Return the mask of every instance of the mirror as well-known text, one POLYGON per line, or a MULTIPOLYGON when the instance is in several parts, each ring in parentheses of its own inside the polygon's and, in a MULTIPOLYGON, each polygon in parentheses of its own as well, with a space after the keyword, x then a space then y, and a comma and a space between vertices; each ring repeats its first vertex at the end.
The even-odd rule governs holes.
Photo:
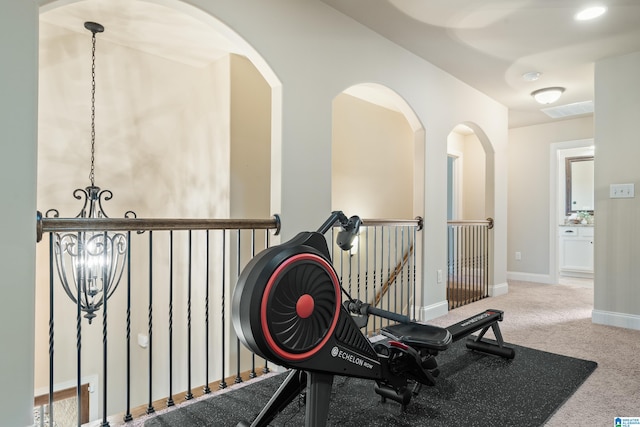
POLYGON ((580 156, 578 157, 566 157, 566 215, 570 215, 579 211, 586 211, 593 214, 594 206, 594 156, 580 156))

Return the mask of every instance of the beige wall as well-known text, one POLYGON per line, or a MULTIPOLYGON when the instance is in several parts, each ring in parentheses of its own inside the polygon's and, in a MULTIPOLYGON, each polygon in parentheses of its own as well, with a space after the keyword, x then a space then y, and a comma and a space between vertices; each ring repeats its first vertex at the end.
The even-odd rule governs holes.
POLYGON ((276 212, 271 212, 270 198, 271 154, 271 89, 255 67, 247 58, 236 55, 231 55, 230 71, 231 75, 230 97, 231 167, 230 189, 231 203, 231 218, 267 218, 276 212))
POLYGON ((458 166, 462 166, 457 178, 461 181, 459 188, 459 211, 456 219, 461 220, 481 220, 485 219, 489 216, 486 210, 486 155, 483 147, 475 134, 466 135, 454 131, 449 134, 448 139, 448 150, 450 154, 457 158, 458 166))
POLYGON ((640 158, 640 145, 637 138, 640 113, 640 90, 637 83, 637 77, 640 73, 640 52, 629 55, 606 59, 595 64, 595 83, 595 202, 596 216, 595 239, 595 281, 594 322, 640 329, 640 244, 640 228, 637 220, 640 216, 640 170, 637 163, 640 158), (609 199, 609 185, 629 182, 636 185, 634 199, 609 199))
POLYGON ((558 225, 550 223, 550 179, 551 145, 560 142, 593 138, 593 120, 591 116, 569 120, 565 120, 543 125, 516 128, 509 131, 508 170, 508 230, 507 241, 508 257, 507 267, 510 277, 543 282, 548 282, 551 274, 549 261, 550 239, 550 228, 558 225), (522 253, 522 260, 515 261, 515 251, 522 253))
MULTIPOLYGON (((414 173, 413 169, 414 147, 413 133, 406 119, 401 113, 381 107, 346 94, 340 94, 333 100, 332 169, 332 210, 343 210, 348 216, 357 215, 363 218, 389 218, 410 219, 414 217, 413 202, 414 173)), ((300 159, 307 162, 313 159, 300 159)))

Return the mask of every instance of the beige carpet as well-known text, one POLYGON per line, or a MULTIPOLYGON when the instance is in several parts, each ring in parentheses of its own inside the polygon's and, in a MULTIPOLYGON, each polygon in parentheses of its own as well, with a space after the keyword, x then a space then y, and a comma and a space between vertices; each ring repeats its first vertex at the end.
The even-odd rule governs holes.
POLYGON ((505 320, 500 324, 505 341, 520 345, 564 355, 598 362, 598 368, 548 422, 546 426, 613 426, 614 417, 640 417, 640 331, 592 324, 591 313, 593 306, 593 289, 574 285, 547 285, 525 282, 509 282, 509 292, 505 295, 485 299, 451 311, 447 315, 428 322, 440 326, 446 326, 489 308, 505 310, 505 320))

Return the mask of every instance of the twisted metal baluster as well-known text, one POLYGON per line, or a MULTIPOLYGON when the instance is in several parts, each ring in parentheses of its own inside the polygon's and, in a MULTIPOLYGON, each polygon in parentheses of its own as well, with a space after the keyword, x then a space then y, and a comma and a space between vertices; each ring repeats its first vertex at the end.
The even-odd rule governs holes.
POLYGON ((221 318, 222 332, 221 336, 222 342, 222 349, 221 372, 221 380, 219 386, 220 389, 224 389, 228 386, 225 380, 225 285, 226 248, 226 230, 222 230, 222 255, 222 284, 221 307, 221 318))
POLYGON ((152 352, 153 348, 152 344, 153 322, 153 307, 152 303, 153 297, 153 290, 152 286, 153 282, 153 231, 149 231, 149 293, 148 316, 148 345, 149 350, 148 359, 149 368, 148 370, 149 374, 148 385, 149 397, 148 406, 145 413, 150 414, 155 412, 152 400, 152 382, 153 378, 152 371, 152 352))
POLYGON ((208 395, 211 391, 209 385, 209 288, 210 284, 209 275, 209 230, 206 230, 206 260, 205 289, 206 293, 205 298, 205 384, 203 388, 203 393, 208 395))
POLYGON ((171 407, 175 405, 172 394, 173 376, 172 377, 173 367, 173 292, 173 250, 174 246, 173 239, 173 230, 170 230, 169 236, 170 240, 170 261, 169 284, 169 311, 168 315, 169 337, 169 392, 167 402, 167 407, 171 407))
POLYGON ((193 399, 191 383, 191 359, 192 361, 191 352, 192 348, 191 333, 191 314, 192 292, 192 230, 189 230, 188 237, 188 286, 187 309, 187 392, 185 396, 185 400, 189 400, 193 399))

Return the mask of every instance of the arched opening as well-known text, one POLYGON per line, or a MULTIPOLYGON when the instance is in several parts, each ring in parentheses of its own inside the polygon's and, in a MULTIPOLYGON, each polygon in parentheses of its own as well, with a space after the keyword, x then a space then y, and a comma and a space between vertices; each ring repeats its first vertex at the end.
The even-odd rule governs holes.
MULTIPOLYGON (((281 85, 264 60, 241 37, 212 16, 181 1, 171 0, 159 4, 140 0, 128 1, 95 0, 50 2, 40 8, 38 162, 38 210, 57 209, 62 217, 76 217, 82 203, 72 197, 73 189, 89 186, 91 66, 91 35, 83 26, 84 21, 98 21, 106 30, 96 37, 95 185, 113 191, 113 199, 103 206, 110 217, 120 217, 129 209, 144 218, 266 218, 279 211, 280 181, 271 160, 280 158, 281 85)), ((37 244, 35 386, 36 394, 46 391, 48 376, 48 246, 37 244)), ((57 284, 54 290, 56 336, 55 343, 56 361, 73 357, 76 346, 75 307, 57 284)), ((82 340, 82 377, 100 377, 101 368, 99 324, 84 328, 82 340)), ((109 330, 124 331, 126 291, 120 289, 111 297, 109 330)), ((74 385, 75 364, 58 362, 55 367, 55 385, 74 385)), ((109 342, 110 364, 123 367, 123 344, 113 339, 109 342)), ((109 411, 123 408, 123 394, 118 392, 119 377, 109 390, 109 411)), ((147 318, 142 311, 132 314, 132 337, 146 330, 147 318)), ((145 307, 149 298, 141 285, 134 287, 132 298, 138 306, 145 307)), ((132 349, 132 367, 143 366, 146 351, 141 345, 132 349)), ((133 404, 140 405, 145 399, 144 384, 132 384, 133 404)), ((167 358, 154 353, 154 361, 158 369, 156 385, 167 380, 159 371, 165 368, 167 358)), ((176 389, 184 390, 185 375, 181 370, 176 377, 176 389)), ((101 401, 90 405, 92 419, 100 410, 101 401)), ((186 316, 176 308, 176 329, 186 316)), ((132 264, 148 255, 132 253, 132 264)), ((163 325, 168 322, 156 311, 156 322, 163 325)), ((185 266, 177 268, 176 275, 186 276, 185 266)), ((161 266, 169 254, 164 253, 157 260, 161 266)), ((153 302, 167 306, 162 295, 153 302)), ((201 299, 203 290, 196 290, 193 297, 201 299)), ((176 338, 176 346, 182 345, 185 336, 176 338)), ((138 284, 148 281, 142 276, 136 278, 138 284)), ((163 338, 156 336, 156 344, 161 345, 163 338)), ((176 292, 176 307, 182 297, 176 292)), ((164 269, 155 274, 169 276, 164 269)))
POLYGON ((461 123, 455 127, 448 136, 447 145, 447 217, 448 223, 447 254, 447 297, 450 309, 493 295, 493 243, 491 230, 493 226, 492 220, 494 209, 494 159, 492 147, 486 136, 479 127, 472 123, 461 123))
POLYGON ((358 84, 347 89, 335 97, 333 103, 332 150, 332 209, 356 213, 362 217, 377 218, 412 218, 423 215, 424 183, 424 128, 405 100, 388 88, 378 84, 358 84))
MULTIPOLYGON (((332 128, 332 210, 341 210, 349 216, 358 214, 362 219, 399 220, 412 220, 423 215, 424 185, 424 129, 407 103, 396 93, 384 86, 373 84, 360 84, 347 89, 333 99, 332 128)), ((422 304, 422 243, 421 225, 392 225, 383 221, 377 226, 369 226, 365 220, 365 227, 361 229, 355 252, 345 253, 335 249, 333 257, 343 284, 351 297, 391 311, 415 317, 422 304)), ((372 323, 375 330, 376 319, 372 323)))

